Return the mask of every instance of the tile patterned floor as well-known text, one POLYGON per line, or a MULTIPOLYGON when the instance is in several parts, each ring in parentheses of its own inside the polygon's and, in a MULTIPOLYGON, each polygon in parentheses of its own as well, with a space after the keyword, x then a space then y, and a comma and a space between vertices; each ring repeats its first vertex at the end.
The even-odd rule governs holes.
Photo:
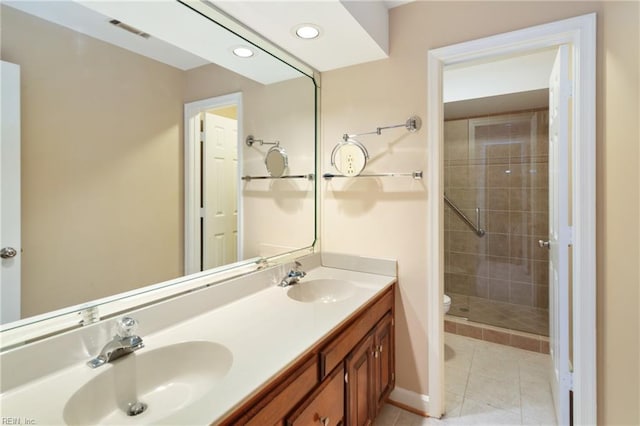
POLYGON ((551 366, 550 356, 451 334, 445 332, 445 342, 446 414, 442 419, 424 418, 388 404, 383 408, 374 426, 480 425, 540 425, 551 426, 556 424, 548 376, 551 366))
POLYGON ((544 336, 548 336, 549 332, 549 314, 548 309, 539 308, 513 304, 482 298, 454 293, 446 293, 451 297, 452 302, 449 314, 467 318, 472 321, 515 330, 532 333, 544 336))

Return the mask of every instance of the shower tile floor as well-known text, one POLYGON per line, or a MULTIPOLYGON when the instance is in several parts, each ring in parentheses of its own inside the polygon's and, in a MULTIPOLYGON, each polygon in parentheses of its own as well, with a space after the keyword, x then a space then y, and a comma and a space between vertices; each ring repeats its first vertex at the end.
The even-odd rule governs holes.
POLYGON ((551 366, 550 356, 447 333, 445 333, 445 397, 446 413, 442 419, 422 417, 388 404, 384 406, 374 426, 478 425, 556 425, 555 413, 552 399, 549 379, 551 366))
POLYGON ((472 321, 481 323, 535 334, 545 336, 549 336, 549 314, 548 309, 538 308, 490 300, 488 299, 454 293, 446 293, 451 297, 452 301, 450 310, 448 314, 466 318, 472 321))

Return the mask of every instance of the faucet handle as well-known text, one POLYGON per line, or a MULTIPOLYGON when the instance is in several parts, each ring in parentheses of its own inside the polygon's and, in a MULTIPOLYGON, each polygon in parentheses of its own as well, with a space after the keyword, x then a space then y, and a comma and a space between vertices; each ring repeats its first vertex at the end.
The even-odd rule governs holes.
POLYGON ((136 320, 130 317, 124 317, 116 322, 117 335, 121 337, 131 337, 137 328, 138 324, 136 320))

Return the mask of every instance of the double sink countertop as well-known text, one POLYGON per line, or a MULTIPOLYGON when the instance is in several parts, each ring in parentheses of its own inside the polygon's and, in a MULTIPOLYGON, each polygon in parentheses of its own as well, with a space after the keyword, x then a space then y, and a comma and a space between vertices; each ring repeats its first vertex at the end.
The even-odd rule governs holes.
MULTIPOLYGON (((112 363, 93 369, 82 363, 77 363, 8 390, 0 396, 1 416, 23 418, 23 424, 30 419, 39 424, 96 423, 129 424, 209 424, 220 421, 298 359, 319 341, 345 322, 354 313, 396 281, 396 277, 321 266, 308 271, 298 284, 283 288, 272 284, 193 317, 146 335, 141 333, 145 347, 112 363), (339 292, 335 300, 298 301, 308 295, 301 292, 305 284, 312 281, 319 285, 348 286, 350 290, 339 292), (148 404, 147 410, 140 415, 129 417, 116 407, 135 397, 136 387, 141 401, 148 404), (131 399, 118 386, 133 387, 131 399), (316 280, 333 280, 323 284, 316 280)), ((217 297, 214 286, 203 290, 202 297, 217 297)), ((171 301, 167 301, 165 309, 171 309, 171 301)), ((136 311, 127 315, 136 319, 136 311)), ((44 353, 43 357, 56 355, 44 353)))

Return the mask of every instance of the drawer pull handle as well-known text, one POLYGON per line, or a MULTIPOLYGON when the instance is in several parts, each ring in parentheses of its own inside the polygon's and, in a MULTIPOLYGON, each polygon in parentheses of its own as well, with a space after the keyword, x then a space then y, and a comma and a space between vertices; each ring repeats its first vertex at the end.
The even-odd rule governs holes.
POLYGON ((329 417, 322 417, 324 418, 320 418, 320 422, 321 422, 323 426, 328 426, 330 425, 330 421, 329 417))
POLYGON ((383 346, 381 345, 379 345, 378 348, 378 352, 381 354, 383 350, 383 346))

